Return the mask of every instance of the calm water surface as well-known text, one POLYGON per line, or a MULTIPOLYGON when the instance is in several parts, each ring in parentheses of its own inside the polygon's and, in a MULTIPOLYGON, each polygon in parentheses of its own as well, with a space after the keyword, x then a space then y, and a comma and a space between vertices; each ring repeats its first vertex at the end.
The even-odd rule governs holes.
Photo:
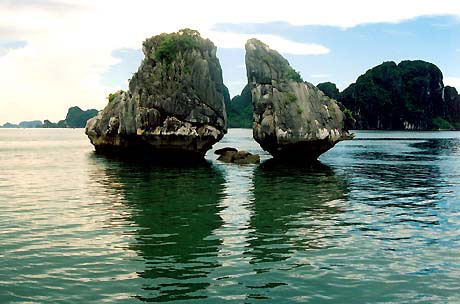
POLYGON ((281 165, 273 162, 252 139, 251 130, 233 129, 215 148, 231 146, 262 154, 262 164, 246 166, 228 165, 217 162, 211 150, 207 155, 208 164, 197 167, 163 167, 116 161, 95 155, 82 129, 0 129, 0 303, 20 302, 77 303, 127 303, 168 301, 206 303, 369 303, 460 303, 460 132, 358 132, 355 140, 341 143, 320 158, 321 163, 309 167, 281 165))

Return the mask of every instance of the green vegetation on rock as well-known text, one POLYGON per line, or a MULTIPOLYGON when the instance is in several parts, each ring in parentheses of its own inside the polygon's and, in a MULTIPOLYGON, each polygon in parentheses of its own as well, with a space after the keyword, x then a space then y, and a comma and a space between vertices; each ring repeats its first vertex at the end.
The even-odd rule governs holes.
POLYGON ((291 80, 297 82, 303 82, 303 80, 299 72, 293 69, 293 68, 289 68, 286 73, 286 77, 291 80))
POLYGON ((287 92, 285 96, 285 101, 288 105, 289 104, 296 101, 297 99, 297 98, 293 93, 289 92, 287 92))
POLYGON ((158 36, 161 41, 155 51, 155 59, 158 61, 164 61, 169 65, 175 58, 178 52, 190 51, 192 49, 200 49, 200 41, 201 37, 199 32, 195 30, 187 29, 182 29, 175 33, 171 33, 167 34, 165 33, 158 36))
POLYGON ((117 95, 116 93, 109 93, 108 97, 107 98, 109 103, 110 103, 114 100, 117 95))

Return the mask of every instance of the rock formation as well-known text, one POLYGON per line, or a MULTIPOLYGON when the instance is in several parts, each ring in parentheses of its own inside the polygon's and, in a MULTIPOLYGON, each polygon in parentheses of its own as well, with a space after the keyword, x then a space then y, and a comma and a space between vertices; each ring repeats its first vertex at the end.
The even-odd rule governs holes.
POLYGON ((451 115, 457 106, 455 99, 456 92, 444 86, 442 73, 438 67, 428 62, 417 60, 415 61, 403 61, 398 64, 391 62, 386 62, 371 69, 362 75, 352 84, 341 93, 338 100, 347 108, 351 110, 356 121, 354 129, 418 130, 442 129, 454 127, 459 119, 451 115))
POLYGON ((109 105, 94 118, 87 122, 86 133, 98 152, 146 152, 154 158, 173 157, 179 156, 182 160, 201 158, 213 144, 221 139, 227 130, 222 75, 220 64, 216 56, 216 48, 210 40, 201 38, 197 31, 186 29, 175 33, 158 35, 146 40, 143 44, 143 50, 145 57, 138 70, 129 81, 129 88, 127 92, 120 91, 109 95, 109 105))
POLYGON ((254 113, 253 137, 260 144, 262 148, 270 153, 276 158, 281 158, 289 160, 314 160, 341 140, 353 138, 344 128, 345 116, 335 101, 327 97, 315 86, 302 80, 300 76, 279 53, 271 49, 263 43, 255 39, 251 39, 246 44, 246 64, 248 81, 251 91, 254 113))
POLYGON ((215 151, 214 154, 219 155, 218 160, 227 163, 233 163, 241 165, 251 164, 255 164, 260 162, 260 156, 251 153, 246 151, 238 151, 237 149, 229 147, 227 147, 215 151))

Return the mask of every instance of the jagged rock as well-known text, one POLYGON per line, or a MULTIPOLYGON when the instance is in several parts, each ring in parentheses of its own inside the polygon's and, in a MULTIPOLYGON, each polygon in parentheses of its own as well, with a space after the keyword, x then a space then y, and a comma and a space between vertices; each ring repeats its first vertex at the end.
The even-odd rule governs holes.
POLYGON ((251 39, 246 44, 246 64, 248 81, 251 90, 254 113, 253 137, 260 144, 262 148, 270 153, 276 158, 283 158, 289 160, 314 160, 331 148, 338 142, 353 137, 344 128, 345 117, 336 102, 323 94, 320 90, 313 85, 302 80, 300 76, 279 53, 271 49, 259 40, 251 39))
POLYGON ((245 164, 252 164, 259 163, 260 161, 260 156, 258 155, 251 154, 250 152, 244 151, 238 151, 237 149, 233 148, 225 148, 221 149, 217 150, 216 149, 215 154, 221 155, 218 157, 218 161, 219 160, 226 163, 233 163, 242 165, 245 164))
POLYGON ((158 35, 146 40, 143 44, 143 50, 145 57, 138 70, 129 82, 128 92, 119 91, 109 95, 109 105, 94 118, 87 122, 86 133, 98 152, 147 152, 154 157, 180 157, 184 160, 189 159, 202 158, 215 142, 219 141, 227 131, 227 127, 223 91, 222 73, 219 61, 216 56, 216 48, 210 40, 201 38, 198 32, 187 29, 175 33, 158 35))

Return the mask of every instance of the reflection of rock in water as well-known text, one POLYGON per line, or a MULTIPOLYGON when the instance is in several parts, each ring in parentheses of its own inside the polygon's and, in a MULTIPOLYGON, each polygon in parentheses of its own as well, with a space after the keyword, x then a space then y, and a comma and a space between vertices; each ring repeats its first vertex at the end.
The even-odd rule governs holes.
MULTIPOLYGON (((190 300, 200 296, 197 292, 206 288, 209 284, 205 276, 216 266, 216 252, 221 240, 211 237, 211 232, 222 224, 219 214, 218 202, 221 198, 222 187, 224 180, 220 173, 211 166, 183 167, 144 167, 140 165, 117 162, 106 163, 108 177, 119 183, 124 197, 124 201, 130 212, 130 219, 137 228, 133 242, 129 247, 145 260, 145 271, 138 274, 147 280, 142 287, 147 295, 137 296, 141 301, 157 301, 190 300)), ((122 213, 127 210, 117 210, 122 213)))
POLYGON ((269 160, 262 164, 255 170, 254 181, 254 192, 255 200, 250 225, 255 231, 250 242, 251 252, 247 253, 254 256, 252 263, 273 262, 284 260, 290 257, 290 252, 300 249, 317 248, 324 246, 322 240, 323 236, 327 235, 327 231, 321 231, 332 225, 330 221, 334 213, 340 212, 340 199, 344 198, 346 191, 346 182, 339 176, 335 175, 330 168, 318 162, 305 167, 282 164, 269 160))

